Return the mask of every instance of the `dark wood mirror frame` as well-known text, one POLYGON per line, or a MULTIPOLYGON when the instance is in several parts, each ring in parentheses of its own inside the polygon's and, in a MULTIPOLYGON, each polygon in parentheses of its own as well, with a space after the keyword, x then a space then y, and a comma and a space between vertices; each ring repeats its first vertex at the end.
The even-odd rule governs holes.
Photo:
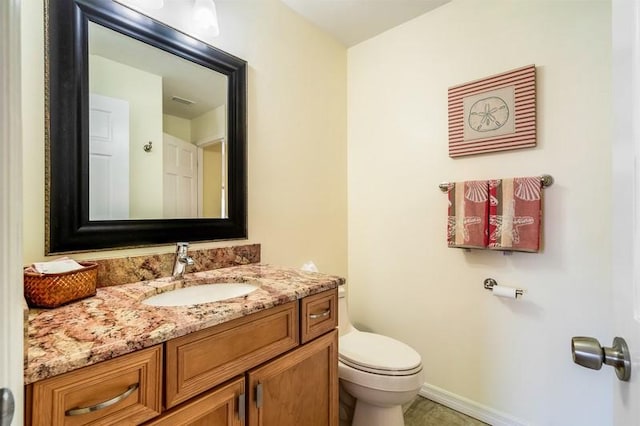
POLYGON ((45 250, 47 254, 164 244, 179 241, 204 241, 247 238, 246 118, 247 74, 245 61, 206 44, 112 1, 96 0, 48 0, 46 6, 46 57, 45 61, 46 107, 46 233, 45 250), (171 219, 96 221, 89 221, 89 133, 88 20, 228 76, 228 218, 171 219))

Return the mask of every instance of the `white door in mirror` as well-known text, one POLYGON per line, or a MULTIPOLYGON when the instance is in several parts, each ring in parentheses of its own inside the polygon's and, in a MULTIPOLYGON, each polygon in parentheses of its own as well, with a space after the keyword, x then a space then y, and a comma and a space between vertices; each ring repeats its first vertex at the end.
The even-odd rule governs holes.
POLYGON ((124 100, 91 93, 90 98, 90 116, 89 191, 89 220, 109 220, 130 219, 129 193, 129 103, 124 100))
POLYGON ((196 146, 171 135, 163 132, 163 202, 165 218, 194 218, 198 216, 197 181, 198 170, 196 146))
POLYGON ((199 304, 215 302, 243 296, 248 294, 259 288, 258 286, 244 283, 217 283, 215 284, 206 284, 183 288, 165 292, 151 297, 142 301, 143 304, 154 306, 163 306, 167 307, 174 306, 182 306, 199 304))

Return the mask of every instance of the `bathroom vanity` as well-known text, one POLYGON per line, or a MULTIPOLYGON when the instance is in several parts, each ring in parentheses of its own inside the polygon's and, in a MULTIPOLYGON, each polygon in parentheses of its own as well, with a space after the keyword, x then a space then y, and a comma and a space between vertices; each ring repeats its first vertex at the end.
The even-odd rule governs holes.
POLYGON ((337 277, 261 265, 249 265, 187 275, 184 282, 157 280, 100 289, 94 298, 49 311, 31 310, 29 316, 28 357, 25 371, 27 424, 40 425, 120 424, 171 425, 338 425, 337 324, 337 287, 343 280, 337 277), (176 287, 238 280, 260 286, 257 290, 245 296, 218 302, 182 307, 152 307, 140 303, 147 297, 176 287))
MULTIPOLYGON (((247 62, 122 4, 99 0, 58 0, 45 2, 47 161, 46 254, 165 244, 176 241, 202 241, 242 239, 247 237, 247 62), (167 198, 182 200, 171 185, 164 186, 162 155, 154 155, 178 138, 204 156, 204 148, 219 144, 223 165, 210 174, 219 177, 225 192, 204 191, 188 201, 188 215, 165 208, 167 198), (92 161, 92 136, 105 139, 115 134, 100 102, 121 102, 109 111, 130 111, 130 140, 146 141, 142 150, 123 148, 122 152, 140 153, 98 164, 92 161), (181 94, 194 87, 193 100, 204 108, 195 115, 172 113, 161 100, 163 69, 171 70, 171 82, 180 81, 181 94), (192 121, 190 135, 163 124, 165 114, 192 121), (222 199, 223 208, 199 212, 197 206, 207 205, 204 193, 216 201, 222 199), (131 70, 158 83, 148 90, 128 75, 131 70), (107 188, 129 188, 122 191, 107 191, 91 182, 99 182, 107 188), (118 200, 99 198, 106 194, 118 194, 118 200), (109 180, 129 176, 132 182, 109 180), (151 109, 148 99, 158 99, 151 109), (126 72, 115 64, 126 64, 126 72)), ((255 264, 186 274, 184 280, 161 279, 99 288, 96 296, 51 310, 29 310, 25 373, 27 425, 94 424, 324 426, 338 424, 337 327, 337 289, 343 278, 255 264), (227 282, 254 284, 260 288, 243 297, 177 307, 144 305, 145 298, 181 287, 227 282)), ((109 285, 134 263, 129 258, 107 269, 109 277, 98 275, 100 284, 109 285)), ((155 275, 153 264, 160 256, 153 256, 137 265, 136 281, 155 275)), ((195 259, 196 266, 216 264, 216 257, 195 259)), ((190 176, 205 175, 200 168, 190 176)), ((116 141, 128 146, 128 137, 116 141)))

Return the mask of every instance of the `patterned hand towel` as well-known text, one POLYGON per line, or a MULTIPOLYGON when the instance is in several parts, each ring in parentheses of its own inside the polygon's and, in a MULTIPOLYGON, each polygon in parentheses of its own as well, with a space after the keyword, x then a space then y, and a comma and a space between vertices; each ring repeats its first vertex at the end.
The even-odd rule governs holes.
POLYGON ((489 248, 497 250, 507 250, 531 252, 539 252, 540 243, 542 208, 542 197, 541 182, 539 177, 521 177, 509 179, 493 180, 489 181, 490 206, 489 221, 489 248))
POLYGON ((464 181, 450 184, 448 190, 449 207, 448 212, 448 220, 447 239, 449 247, 468 248, 486 248, 488 243, 488 224, 489 204, 488 181, 464 181))

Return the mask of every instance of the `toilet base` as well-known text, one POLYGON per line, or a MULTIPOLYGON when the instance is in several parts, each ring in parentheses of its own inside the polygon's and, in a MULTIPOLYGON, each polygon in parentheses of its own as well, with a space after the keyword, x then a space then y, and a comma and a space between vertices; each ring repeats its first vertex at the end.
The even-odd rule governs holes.
POLYGON ((359 399, 356 401, 356 405, 354 413, 352 426, 404 426, 405 424, 401 405, 397 405, 382 407, 375 405, 369 404, 359 399))

